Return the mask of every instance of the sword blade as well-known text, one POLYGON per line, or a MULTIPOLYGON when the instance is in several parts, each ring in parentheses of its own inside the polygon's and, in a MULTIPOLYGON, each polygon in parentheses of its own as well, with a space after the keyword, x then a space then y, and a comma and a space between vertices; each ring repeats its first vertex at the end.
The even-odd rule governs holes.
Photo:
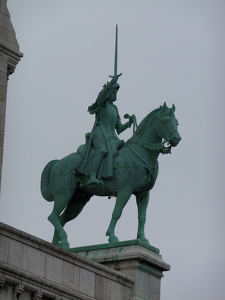
POLYGON ((114 67, 114 76, 117 76, 117 68, 118 52, 118 25, 116 25, 116 30, 115 45, 115 52, 114 67))

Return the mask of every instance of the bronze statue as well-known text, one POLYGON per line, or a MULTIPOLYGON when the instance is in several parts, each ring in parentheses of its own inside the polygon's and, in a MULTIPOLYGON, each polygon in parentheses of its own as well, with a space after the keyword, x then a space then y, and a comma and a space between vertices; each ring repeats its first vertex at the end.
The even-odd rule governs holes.
POLYGON ((135 116, 128 116, 129 120, 125 125, 121 123, 117 108, 113 103, 116 99, 116 94, 119 87, 117 80, 121 74, 117 75, 117 33, 116 36, 116 45, 114 75, 109 83, 105 85, 99 94, 95 103, 88 108, 89 113, 96 115, 96 119, 92 132, 87 135, 86 144, 79 147, 77 151, 59 160, 50 161, 43 170, 41 180, 41 194, 48 201, 54 201, 53 211, 48 218, 55 228, 54 236, 52 243, 68 250, 69 246, 64 226, 67 222, 77 217, 93 195, 102 196, 116 196, 116 201, 111 220, 106 234, 110 243, 119 241, 115 234, 115 226, 121 215, 122 211, 133 193, 136 197, 138 212, 138 224, 137 239, 147 244, 150 244, 145 236, 144 228, 146 219, 146 211, 149 199, 149 191, 154 187, 158 172, 158 154, 170 153, 171 147, 175 147, 181 139, 177 129, 178 123, 174 115, 175 107, 169 108, 165 104, 154 110, 145 117, 134 132, 132 137, 125 143, 119 139, 115 132, 120 133, 135 123, 135 116))
POLYGON ((114 157, 118 154, 118 150, 123 146, 124 142, 118 138, 116 132, 119 134, 132 125, 135 117, 133 116, 129 117, 129 121, 124 124, 121 123, 117 107, 113 103, 116 99, 117 93, 119 86, 117 80, 120 75, 115 75, 110 82, 105 85, 99 94, 95 103, 88 108, 89 113, 96 115, 95 123, 91 133, 86 135, 87 142, 83 150, 83 157, 77 167, 77 171, 82 174, 90 177, 86 184, 90 184, 94 183, 103 184, 102 178, 111 178, 113 175, 113 165, 114 157), (107 158, 103 161, 104 156, 107 158))
POLYGON ((117 99, 117 93, 120 87, 117 81, 122 74, 117 75, 118 30, 118 26, 116 26, 115 56, 114 69, 114 76, 109 76, 112 77, 111 81, 104 85, 95 102, 95 103, 88 107, 89 114, 95 114, 96 118, 94 126, 90 134, 86 134, 86 142, 85 149, 81 150, 84 152, 83 157, 77 167, 77 171, 82 174, 89 176, 89 181, 85 184, 90 184, 94 183, 103 184, 102 178, 111 178, 113 174, 113 163, 114 157, 118 154, 118 150, 123 146, 124 142, 118 138, 117 134, 119 134, 131 126, 135 119, 135 115, 131 116, 127 115, 129 119, 128 123, 122 124, 117 107, 113 104, 117 99), (107 158, 103 161, 104 156, 107 158))

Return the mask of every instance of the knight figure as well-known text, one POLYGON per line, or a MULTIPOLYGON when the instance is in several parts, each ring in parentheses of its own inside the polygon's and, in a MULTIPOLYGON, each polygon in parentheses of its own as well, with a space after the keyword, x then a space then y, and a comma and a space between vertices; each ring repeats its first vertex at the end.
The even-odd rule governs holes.
POLYGON ((118 150, 124 145, 124 141, 119 139, 118 135, 132 125, 135 119, 134 115, 129 117, 128 123, 122 124, 117 108, 114 103, 117 99, 117 93, 120 87, 117 81, 121 74, 112 76, 111 81, 104 85, 97 98, 94 104, 88 107, 89 114, 95 114, 95 122, 91 133, 86 134, 86 142, 82 156, 82 158, 76 169, 79 173, 90 177, 86 184, 91 184, 95 183, 99 184, 103 184, 102 178, 109 178, 113 176, 113 163, 114 157, 118 154, 118 150))

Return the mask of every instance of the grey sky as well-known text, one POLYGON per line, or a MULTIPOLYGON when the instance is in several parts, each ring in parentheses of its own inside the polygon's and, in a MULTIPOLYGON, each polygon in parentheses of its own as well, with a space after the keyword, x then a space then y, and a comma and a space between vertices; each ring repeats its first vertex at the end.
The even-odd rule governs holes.
MULTIPOLYGON (((225 265, 224 250, 225 246, 224 233, 224 175, 225 163, 224 159, 225 63, 225 16, 225 1, 216 0, 186 0, 97 1, 19 0, 8 0, 8 6, 20 46, 24 56, 15 73, 9 80, 0 217, 0 221, 48 241, 52 240, 53 226, 46 220, 52 209, 52 203, 45 202, 40 193, 40 175, 46 163, 53 159, 61 158, 74 151, 84 142, 84 135, 91 130, 94 118, 88 114, 87 108, 95 99, 102 86, 113 72, 115 24, 119 23, 119 54, 118 71, 124 73, 119 80, 121 88, 118 94, 117 104, 121 117, 126 113, 135 114, 139 123, 148 112, 158 107, 166 101, 169 106, 175 104, 180 133, 183 139, 171 155, 159 156, 160 167, 158 180, 151 194, 146 232, 151 244, 159 249, 165 261, 173 267, 162 280, 161 300, 223 300, 225 292, 224 270, 225 265)), ((105 234, 114 204, 115 199, 93 197, 81 215, 66 226, 71 247, 108 242, 105 234)), ((116 230, 119 240, 135 239, 137 227, 137 211, 133 197, 125 208, 116 230)), ((126 140, 133 133, 131 129, 120 137, 126 140)))

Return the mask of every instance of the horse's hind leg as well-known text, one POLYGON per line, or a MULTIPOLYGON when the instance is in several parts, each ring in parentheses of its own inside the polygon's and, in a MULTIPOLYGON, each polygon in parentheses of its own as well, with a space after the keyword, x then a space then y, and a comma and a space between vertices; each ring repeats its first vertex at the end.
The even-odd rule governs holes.
POLYGON ((59 245, 59 242, 61 247, 67 249, 69 248, 69 244, 67 239, 67 235, 59 219, 60 215, 66 207, 71 198, 68 194, 67 196, 63 195, 65 196, 56 196, 55 198, 53 210, 51 214, 49 215, 48 220, 52 223, 55 228, 55 231, 52 243, 55 244, 59 245))
POLYGON ((81 212, 86 204, 90 199, 93 195, 87 192, 77 189, 75 194, 73 196, 68 205, 66 209, 60 217, 60 219, 63 223, 64 224, 72 220, 78 216, 81 212))
POLYGON ((149 192, 145 192, 145 193, 136 196, 136 200, 138 209, 138 226, 137 239, 138 239, 147 244, 149 244, 149 242, 146 238, 144 229, 146 221, 146 213, 149 200, 149 192))
MULTIPOLYGON (((59 217, 59 220, 62 227, 64 227, 65 224, 70 221, 77 217, 81 212, 86 204, 90 199, 92 196, 91 194, 79 191, 76 191, 72 198, 68 204, 66 208, 63 212, 59 217)), ((59 238, 57 230, 55 230, 53 240, 53 244, 54 244, 58 245, 59 241, 59 238)))
POLYGON ((59 235, 56 229, 54 229, 54 233, 52 241, 52 244, 55 245, 59 246, 59 241, 60 243, 59 239, 59 235))

